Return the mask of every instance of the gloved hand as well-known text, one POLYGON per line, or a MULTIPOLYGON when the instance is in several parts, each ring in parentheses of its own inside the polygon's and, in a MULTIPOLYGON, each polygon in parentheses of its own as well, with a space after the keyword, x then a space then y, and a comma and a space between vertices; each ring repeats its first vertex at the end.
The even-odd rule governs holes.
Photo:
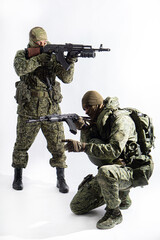
POLYGON ((82 117, 79 117, 79 119, 74 121, 74 123, 77 129, 80 130, 82 129, 85 124, 85 122, 82 117))
POLYGON ((43 54, 39 54, 37 57, 37 61, 43 66, 49 63, 50 59, 51 59, 51 55, 46 53, 41 53, 43 54))
POLYGON ((72 57, 69 51, 66 57, 67 62, 70 63, 74 63, 78 61, 78 58, 76 57, 72 57))
POLYGON ((67 142, 67 144, 63 147, 65 147, 65 151, 66 150, 69 152, 84 152, 85 150, 85 145, 86 145, 85 143, 81 143, 81 142, 70 139, 64 139, 66 140, 62 140, 62 142, 67 142))

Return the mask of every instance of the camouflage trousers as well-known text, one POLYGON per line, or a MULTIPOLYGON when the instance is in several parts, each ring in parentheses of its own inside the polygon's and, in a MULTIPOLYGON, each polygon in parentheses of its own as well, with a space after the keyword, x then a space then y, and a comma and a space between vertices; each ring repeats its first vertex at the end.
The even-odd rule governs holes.
POLYGON ((53 123, 49 122, 43 122, 29 123, 25 122, 29 119, 21 116, 18 116, 17 127, 17 136, 16 141, 14 146, 13 157, 12 166, 15 168, 24 168, 27 166, 28 160, 28 151, 35 139, 40 129, 41 129, 43 134, 45 137, 47 141, 47 148, 52 155, 52 157, 50 160, 50 165, 53 167, 58 167, 63 168, 67 167, 66 162, 65 164, 66 157, 64 151, 64 146, 61 140, 64 139, 64 133, 63 124, 60 122, 53 123))
POLYGON ((129 190, 132 186, 133 173, 132 169, 127 167, 123 167, 119 165, 105 165, 101 167, 100 167, 98 171, 98 173, 94 178, 92 175, 88 175, 79 186, 77 194, 74 197, 71 202, 70 206, 72 211, 76 214, 83 214, 104 204, 105 204, 109 207, 107 208, 113 209, 117 208, 120 204, 122 199, 129 194, 129 190))

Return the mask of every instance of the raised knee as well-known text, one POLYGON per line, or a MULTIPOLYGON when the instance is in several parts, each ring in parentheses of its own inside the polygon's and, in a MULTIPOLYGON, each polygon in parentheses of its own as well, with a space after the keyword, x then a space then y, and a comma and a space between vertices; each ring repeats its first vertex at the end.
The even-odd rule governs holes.
POLYGON ((100 167, 98 171, 98 175, 97 175, 99 180, 101 178, 110 179, 117 179, 117 177, 115 171, 115 169, 111 166, 113 165, 108 165, 106 166, 107 165, 100 167))
POLYGON ((108 166, 103 166, 99 168, 98 173, 98 177, 106 175, 104 176, 106 177, 110 177, 110 172, 108 166))

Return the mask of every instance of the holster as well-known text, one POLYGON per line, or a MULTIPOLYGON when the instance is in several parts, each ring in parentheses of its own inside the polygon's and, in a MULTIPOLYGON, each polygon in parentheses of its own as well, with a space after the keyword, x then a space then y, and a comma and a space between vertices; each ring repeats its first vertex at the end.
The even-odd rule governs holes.
POLYGON ((92 174, 88 174, 90 175, 87 175, 79 185, 78 187, 78 191, 81 187, 82 189, 82 186, 88 182, 89 182, 94 178, 92 174))

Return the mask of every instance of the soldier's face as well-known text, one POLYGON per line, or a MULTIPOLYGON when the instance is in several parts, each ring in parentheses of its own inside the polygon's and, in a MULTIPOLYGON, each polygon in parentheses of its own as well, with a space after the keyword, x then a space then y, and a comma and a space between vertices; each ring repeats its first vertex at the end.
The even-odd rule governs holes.
POLYGON ((86 114, 90 117, 92 118, 90 119, 94 119, 98 108, 97 106, 84 106, 83 108, 86 114))
POLYGON ((42 41, 38 41, 36 42, 37 46, 39 46, 43 47, 47 44, 47 40, 40 40, 42 41))

